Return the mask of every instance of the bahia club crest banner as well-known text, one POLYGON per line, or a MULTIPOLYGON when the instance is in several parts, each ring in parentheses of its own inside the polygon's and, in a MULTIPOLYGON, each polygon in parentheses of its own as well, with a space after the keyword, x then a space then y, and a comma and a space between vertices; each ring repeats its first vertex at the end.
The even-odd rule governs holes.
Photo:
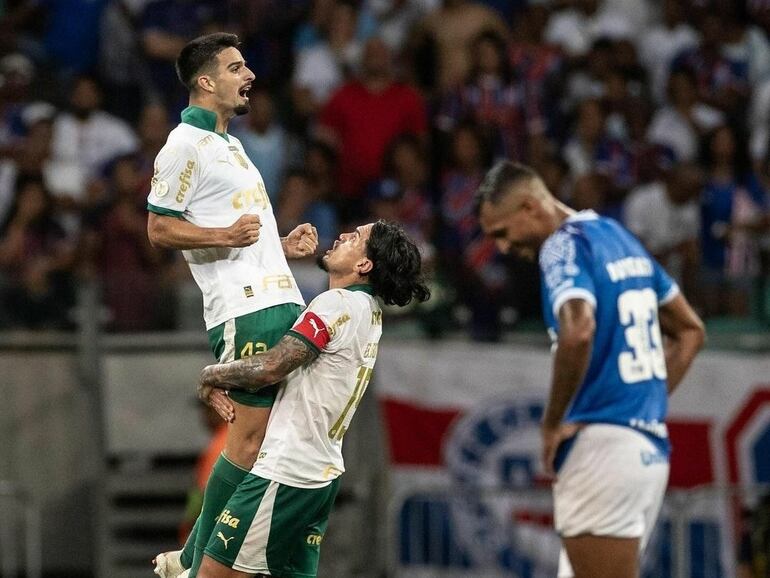
MULTIPOLYGON (((396 575, 413 578, 437 576, 553 578, 557 564, 560 541, 553 530, 549 482, 541 475, 539 426, 549 386, 551 358, 547 350, 520 346, 443 343, 415 346, 384 343, 375 370, 377 392, 385 424, 391 465, 390 472, 391 501, 389 525, 390 564, 396 575)), ((758 356, 707 352, 700 356, 683 384, 670 399, 668 426, 673 448, 669 491, 657 528, 644 560, 645 576, 733 577, 741 508, 753 505, 758 497, 757 485, 770 483, 770 358, 758 356)))

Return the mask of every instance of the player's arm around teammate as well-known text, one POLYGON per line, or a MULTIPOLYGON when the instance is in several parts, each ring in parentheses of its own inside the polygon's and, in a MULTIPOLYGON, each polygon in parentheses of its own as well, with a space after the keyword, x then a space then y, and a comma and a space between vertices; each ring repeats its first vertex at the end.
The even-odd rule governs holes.
POLYGON ((225 364, 209 365, 202 370, 198 391, 199 398, 213 407, 223 419, 231 423, 235 418, 233 405, 222 390, 237 389, 253 392, 283 380, 294 370, 313 361, 318 355, 317 351, 295 336, 288 334, 281 339, 277 345, 266 352, 257 354, 247 358, 225 364))

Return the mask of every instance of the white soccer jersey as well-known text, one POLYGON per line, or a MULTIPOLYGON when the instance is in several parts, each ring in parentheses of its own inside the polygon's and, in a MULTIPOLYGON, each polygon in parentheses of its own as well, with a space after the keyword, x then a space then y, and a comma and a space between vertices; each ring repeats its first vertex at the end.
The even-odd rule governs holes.
POLYGON ((294 371, 279 392, 271 413, 264 441, 251 473, 289 486, 311 488, 323 487, 343 473, 342 440, 370 380, 382 331, 382 312, 368 285, 357 285, 342 289, 328 290, 314 299, 292 328, 291 333, 319 351, 319 356, 311 363, 294 371))
POLYGON ((170 133, 167 141, 155 160, 155 171, 148 199, 148 210, 158 214, 180 217, 200 227, 228 227, 245 213, 260 215, 261 225, 259 240, 253 245, 243 248, 209 248, 182 251, 194 277, 202 292, 206 327, 210 329, 228 320, 276 305, 288 303, 305 305, 284 255, 271 205, 260 173, 247 156, 240 142, 235 137, 214 132, 216 118, 213 112, 197 107, 188 107, 182 114, 182 122, 170 133))

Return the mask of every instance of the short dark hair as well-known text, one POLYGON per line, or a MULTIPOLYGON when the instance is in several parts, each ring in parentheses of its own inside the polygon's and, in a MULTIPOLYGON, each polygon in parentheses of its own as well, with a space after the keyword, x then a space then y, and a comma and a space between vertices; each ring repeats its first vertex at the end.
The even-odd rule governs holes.
POLYGON ((366 247, 366 256, 372 261, 373 266, 367 277, 375 295, 382 299, 385 304, 403 306, 415 299, 422 302, 430 298, 430 291, 423 281, 421 271, 421 257, 417 247, 400 226, 394 223, 378 220, 373 226, 366 247))
POLYGON ((522 164, 509 161, 500 161, 488 171, 483 180, 476 193, 474 201, 475 211, 478 216, 481 206, 485 202, 490 202, 493 204, 497 204, 503 196, 507 193, 511 186, 519 182, 539 178, 537 173, 530 167, 522 164))
POLYGON ((191 41, 183 48, 178 57, 175 65, 178 78, 189 91, 195 90, 198 74, 205 68, 210 66, 220 52, 227 48, 232 47, 239 48, 240 42, 237 35, 228 33, 214 33, 202 36, 191 41))

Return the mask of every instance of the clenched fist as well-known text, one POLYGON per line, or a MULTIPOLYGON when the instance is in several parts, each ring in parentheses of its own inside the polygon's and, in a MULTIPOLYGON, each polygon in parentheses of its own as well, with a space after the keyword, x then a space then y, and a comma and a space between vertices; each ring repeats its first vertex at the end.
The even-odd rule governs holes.
POLYGON ((316 228, 307 222, 298 226, 290 232, 288 236, 281 238, 285 256, 290 259, 294 259, 306 257, 315 254, 318 244, 318 236, 316 228))
POLYGON ((259 238, 261 223, 259 216, 252 214, 244 214, 232 225, 226 229, 228 236, 228 246, 237 248, 250 246, 256 242, 259 238))

